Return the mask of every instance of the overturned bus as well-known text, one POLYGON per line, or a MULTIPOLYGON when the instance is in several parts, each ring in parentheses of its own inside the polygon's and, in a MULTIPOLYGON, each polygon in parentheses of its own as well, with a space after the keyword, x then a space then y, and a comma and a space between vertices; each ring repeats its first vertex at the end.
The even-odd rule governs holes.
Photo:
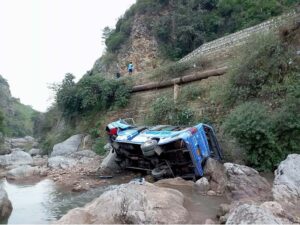
POLYGON ((159 125, 150 127, 142 126, 136 126, 124 119, 120 119, 107 125, 106 130, 109 136, 113 150, 116 154, 116 160, 120 167, 126 169, 130 169, 144 171, 150 174, 156 179, 161 179, 169 177, 181 177, 185 179, 194 179, 203 176, 203 167, 207 158, 211 157, 218 160, 223 159, 222 151, 218 142, 216 136, 212 127, 202 123, 191 127, 185 127, 166 125, 159 125))

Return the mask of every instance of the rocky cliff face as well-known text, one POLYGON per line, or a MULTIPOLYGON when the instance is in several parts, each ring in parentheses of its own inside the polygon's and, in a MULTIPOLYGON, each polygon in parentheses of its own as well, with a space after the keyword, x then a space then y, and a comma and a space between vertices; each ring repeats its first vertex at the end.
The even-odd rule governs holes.
POLYGON ((5 131, 6 135, 11 136, 23 136, 32 134, 33 123, 31 119, 35 111, 29 106, 24 105, 20 103, 19 99, 13 98, 11 94, 9 85, 7 81, 0 75, 0 109, 4 115, 4 123, 5 131))
POLYGON ((11 100, 12 98, 8 82, 0 75, 0 107, 2 110, 6 108, 7 110, 11 105, 11 100))
POLYGON ((147 16, 137 14, 134 18, 132 26, 131 34, 128 40, 114 56, 110 56, 109 53, 104 54, 101 58, 96 61, 92 70, 94 74, 97 73, 103 73, 109 76, 114 76, 118 72, 122 75, 128 75, 127 68, 128 63, 131 62, 134 64, 135 72, 143 72, 157 67, 158 61, 158 44, 155 38, 148 29, 146 19, 147 21, 147 16))

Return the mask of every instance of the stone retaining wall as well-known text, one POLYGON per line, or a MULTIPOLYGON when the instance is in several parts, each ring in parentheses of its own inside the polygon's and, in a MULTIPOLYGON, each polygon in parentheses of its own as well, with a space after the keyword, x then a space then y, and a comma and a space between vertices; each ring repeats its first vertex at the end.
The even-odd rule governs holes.
POLYGON ((272 19, 257 25, 237 32, 223 37, 210 42, 204 44, 180 60, 182 62, 198 57, 209 57, 212 55, 216 55, 221 52, 225 53, 232 48, 240 45, 246 42, 249 37, 256 34, 267 32, 271 30, 275 30, 283 24, 295 18, 300 16, 300 13, 295 11, 272 19))

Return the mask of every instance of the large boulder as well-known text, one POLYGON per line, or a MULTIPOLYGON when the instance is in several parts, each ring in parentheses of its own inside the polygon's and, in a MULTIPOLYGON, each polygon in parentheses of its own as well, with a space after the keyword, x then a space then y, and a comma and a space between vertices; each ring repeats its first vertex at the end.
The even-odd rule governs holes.
POLYGON ((34 138, 30 136, 27 136, 23 138, 16 138, 8 139, 10 144, 10 147, 13 148, 20 148, 26 150, 28 150, 36 146, 37 144, 37 143, 34 138))
POLYGON ((150 223, 157 224, 184 224, 189 222, 189 212, 183 207, 184 197, 182 193, 173 189, 158 187, 149 183, 142 184, 144 185, 134 184, 126 184, 104 193, 98 198, 93 201, 82 208, 77 208, 70 211, 57 222, 60 224, 72 224, 76 223, 87 224, 125 224, 123 223, 138 224, 150 223))
POLYGON ((94 151, 90 150, 81 150, 83 151, 78 151, 74 153, 73 153, 69 156, 73 157, 71 158, 82 159, 83 157, 88 158, 94 158, 98 156, 94 151))
POLYGON ((204 175, 208 180, 209 181, 211 190, 215 191, 216 193, 221 195, 222 194, 226 191, 225 190, 228 180, 226 174, 224 165, 222 164, 218 161, 214 159, 210 158, 209 157, 206 161, 204 169, 204 175))
POLYGON ((43 156, 43 157, 39 155, 33 157, 33 161, 32 165, 35 166, 44 167, 42 166, 47 166, 48 160, 48 156, 43 156))
POLYGON ((91 135, 87 135, 83 138, 82 145, 82 150, 90 150, 92 148, 93 142, 91 135))
POLYGON ((108 144, 104 147, 108 152, 108 153, 106 157, 105 157, 101 163, 99 170, 100 173, 113 172, 119 171, 120 167, 116 162, 116 154, 114 150, 112 148, 110 144, 108 144))
POLYGON ((52 169, 65 169, 74 167, 79 162, 76 160, 68 157, 62 156, 56 156, 54 157, 50 157, 48 160, 48 166, 52 169))
POLYGON ((23 179, 34 176, 38 176, 40 175, 40 171, 38 167, 34 167, 27 165, 22 165, 18 167, 11 170, 7 172, 6 177, 7 179, 12 180, 16 180, 23 179))
POLYGON ((7 219, 10 215, 12 211, 12 205, 10 201, 6 192, 2 186, 0 186, 0 221, 3 221, 7 219))
POLYGON ((202 177, 201 179, 197 180, 196 185, 197 188, 200 193, 206 194, 210 189, 210 184, 206 177, 202 177))
POLYGON ((12 165, 19 165, 32 164, 33 162, 33 160, 31 156, 27 153, 23 151, 14 151, 10 154, 6 155, 1 155, 0 158, 0 166, 3 167, 9 166, 12 165))
POLYGON ((72 136, 63 142, 58 144, 54 145, 53 150, 51 154, 51 157, 58 156, 67 156, 75 152, 80 150, 80 147, 83 136, 82 134, 78 134, 73 136, 72 136))
POLYGON ((298 206, 300 210, 300 154, 292 154, 287 156, 286 160, 282 161, 275 172, 275 176, 272 191, 274 199, 282 204, 292 206, 298 206))
POLYGON ((226 174, 228 181, 226 186, 227 190, 226 192, 229 198, 233 200, 242 200, 250 199, 254 201, 266 201, 272 199, 271 192, 271 186, 265 178, 259 175, 259 174, 255 169, 242 165, 235 164, 231 163, 224 163, 226 174))
POLYGON ((231 210, 227 220, 226 224, 282 224, 282 223, 281 219, 273 215, 272 212, 264 208, 255 205, 247 204, 242 204, 231 210))

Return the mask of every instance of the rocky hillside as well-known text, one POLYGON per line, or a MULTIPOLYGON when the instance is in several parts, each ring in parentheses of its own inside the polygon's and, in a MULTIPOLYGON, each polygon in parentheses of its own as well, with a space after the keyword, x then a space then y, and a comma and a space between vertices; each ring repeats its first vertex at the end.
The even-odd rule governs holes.
POLYGON ((253 1, 249 0, 245 1, 219 0, 212 1, 202 0, 138 0, 119 20, 116 25, 115 29, 105 28, 103 32, 103 38, 107 47, 106 53, 99 58, 90 72, 92 74, 100 74, 114 77, 118 71, 122 76, 127 74, 126 66, 132 61, 135 66, 136 73, 143 73, 157 67, 170 60, 177 60, 183 57, 198 47, 205 43, 234 32, 255 25, 272 17, 277 16, 290 9, 299 1, 291 0, 265 0, 253 1))
POLYGON ((33 131, 33 124, 32 119, 36 112, 31 107, 22 104, 19 99, 14 98, 11 94, 9 85, 7 81, 0 75, 0 111, 3 115, 2 127, 2 131, 5 135, 10 136, 20 136, 31 135, 33 131))

